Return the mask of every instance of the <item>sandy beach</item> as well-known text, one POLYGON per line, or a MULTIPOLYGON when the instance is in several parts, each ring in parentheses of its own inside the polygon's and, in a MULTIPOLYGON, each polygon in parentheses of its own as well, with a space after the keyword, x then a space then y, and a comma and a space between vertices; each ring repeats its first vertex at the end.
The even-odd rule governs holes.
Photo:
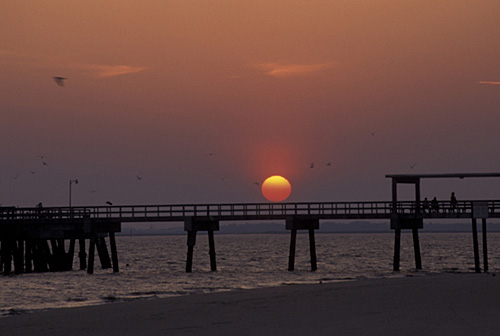
POLYGON ((278 287, 135 301, 68 309, 57 309, 7 317, 0 319, 0 329, 3 335, 74 335, 244 335, 470 335, 497 335, 500 331, 500 278, 490 274, 454 274, 420 275, 389 279, 371 279, 337 283, 302 285, 290 285, 278 287))

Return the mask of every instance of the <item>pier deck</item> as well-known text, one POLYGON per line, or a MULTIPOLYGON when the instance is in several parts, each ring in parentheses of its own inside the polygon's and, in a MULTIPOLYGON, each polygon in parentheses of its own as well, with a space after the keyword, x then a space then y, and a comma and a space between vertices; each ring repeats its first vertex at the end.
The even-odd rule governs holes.
POLYGON ((472 218, 474 205, 478 203, 486 204, 489 218, 500 218, 500 200, 459 200, 454 208, 449 201, 439 201, 437 210, 421 208, 416 212, 416 201, 399 201, 394 212, 392 201, 321 202, 273 203, 198 204, 148 205, 85 206, 67 207, 47 207, 43 208, 31 207, 0 207, 0 231, 2 224, 15 223, 48 223, 69 225, 73 222, 88 219, 105 222, 110 221, 122 223, 129 222, 184 222, 187 218, 210 219, 222 221, 261 220, 284 220, 292 216, 305 217, 326 220, 391 219, 392 215, 410 216, 424 219, 437 218, 472 218))
POLYGON ((483 219, 483 244, 485 265, 483 269, 487 270, 486 241, 486 218, 500 218, 500 200, 464 200, 452 205, 450 201, 441 201, 431 209, 415 201, 393 201, 266 203, 200 204, 146 205, 83 206, 67 207, 0 207, 0 238, 1 246, 0 263, 5 273, 10 273, 12 260, 16 272, 56 270, 66 270, 71 269, 76 239, 80 246, 80 268, 92 273, 94 265, 94 253, 96 248, 103 268, 111 268, 118 273, 118 259, 114 233, 121 232, 121 223, 183 222, 188 235, 188 258, 186 264, 186 271, 191 273, 193 253, 197 231, 207 231, 209 236, 211 269, 216 271, 214 232, 219 230, 219 221, 242 221, 285 220, 287 229, 291 231, 289 270, 294 270, 295 247, 297 230, 309 230, 311 256, 311 269, 316 270, 316 257, 314 231, 319 228, 319 220, 333 220, 388 219, 395 233, 394 270, 399 270, 399 254, 401 229, 409 229, 413 231, 416 269, 421 268, 420 249, 417 230, 423 228, 423 219, 472 219, 476 271, 480 270, 476 218, 483 219), (112 258, 110 259, 105 240, 108 236, 112 258), (89 240, 88 255, 85 249, 85 239, 89 240), (65 240, 69 240, 69 252, 65 250, 65 240))

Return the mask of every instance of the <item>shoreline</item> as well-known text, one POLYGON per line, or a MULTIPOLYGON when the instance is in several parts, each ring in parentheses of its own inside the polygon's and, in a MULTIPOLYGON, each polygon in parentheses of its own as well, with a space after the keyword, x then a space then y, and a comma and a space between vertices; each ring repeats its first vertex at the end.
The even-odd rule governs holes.
POLYGON ((288 285, 202 294, 121 302, 102 305, 54 309, 0 318, 0 329, 7 335, 99 335, 135 335, 141 333, 149 335, 304 335, 329 335, 336 333, 347 335, 441 335, 445 334, 464 335, 476 334, 485 335, 497 334, 500 329, 500 278, 490 274, 458 273, 407 276, 399 278, 373 279, 317 284, 288 285))

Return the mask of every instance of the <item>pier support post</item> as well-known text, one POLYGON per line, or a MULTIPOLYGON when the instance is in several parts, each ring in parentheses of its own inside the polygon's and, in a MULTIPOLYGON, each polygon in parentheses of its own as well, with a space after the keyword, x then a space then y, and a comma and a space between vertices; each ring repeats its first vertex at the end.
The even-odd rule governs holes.
POLYGON ((476 273, 480 273, 481 271, 480 267, 478 239, 477 226, 477 222, 476 218, 472 218, 472 224, 473 244, 474 255, 475 271, 476 273))
POLYGON ((90 239, 89 246, 88 260, 88 264, 87 273, 89 274, 93 274, 94 272, 94 263, 95 253, 96 237, 92 236, 90 239))
POLYGON ((69 249, 69 250, 66 255, 66 265, 65 269, 68 270, 72 270, 73 268, 73 266, 74 254, 76 241, 73 237, 71 240, 70 238, 69 249))
POLYGON ((16 274, 20 274, 24 273, 24 249, 25 245, 23 239, 13 240, 14 267, 15 273, 16 274))
POLYGON ((291 236, 289 253, 289 257, 288 270, 290 271, 294 271, 295 256, 296 248, 296 241, 297 229, 291 229, 291 236))
POLYGON ((488 272, 488 260, 487 241, 487 233, 486 218, 483 218, 482 221, 482 232, 483 252, 483 262, 484 268, 483 266, 484 272, 488 272))
POLYGON ((187 257, 186 266, 186 272, 188 273, 192 272, 192 263, 193 257, 194 247, 196 243, 196 237, 197 231, 188 231, 187 245, 188 247, 187 257))
POLYGON ((34 244, 33 240, 26 240, 25 247, 26 245, 25 256, 25 271, 26 273, 30 273, 33 272, 33 252, 34 244))
POLYGON ((79 238, 79 254, 78 252, 80 266, 80 270, 84 270, 87 268, 87 264, 86 259, 87 255, 85 247, 85 238, 79 238))
POLYGON ((414 250, 415 262, 415 266, 417 270, 421 270, 422 268, 421 256, 420 251, 420 246, 419 241, 418 230, 417 228, 413 228, 412 230, 413 240, 414 250))
POLYGON ((310 258, 311 266, 311 271, 317 271, 317 261, 316 254, 315 241, 314 230, 319 229, 319 219, 302 218, 295 216, 286 218, 286 229, 291 231, 291 236, 289 257, 289 261, 288 270, 293 272, 294 268, 297 230, 308 230, 309 232, 310 258))
POLYGON ((12 244, 11 239, 3 239, 1 242, 1 261, 3 265, 3 274, 6 275, 10 274, 12 270, 12 244))
POLYGON ((196 236, 198 231, 208 231, 209 249, 211 271, 217 271, 216 262, 216 257, 214 235, 214 231, 219 231, 219 221, 212 218, 201 218, 189 217, 185 219, 184 225, 184 229, 188 234, 188 238, 187 243, 188 249, 186 265, 186 272, 188 273, 192 272, 192 263, 194 251, 194 247, 196 243, 196 236))
POLYGON ((391 229, 395 230, 394 254, 393 263, 393 271, 398 272, 400 269, 400 260, 401 238, 401 233, 402 229, 412 229, 414 251, 415 263, 416 269, 422 269, 422 265, 418 232, 419 229, 423 228, 423 218, 419 214, 415 214, 409 217, 403 217, 395 213, 391 214, 391 229))
POLYGON ((118 256, 116 244, 115 234, 114 232, 110 232, 109 234, 111 253, 113 269, 113 272, 117 273, 119 271, 118 256))
POLYGON ((317 260, 316 255, 315 240, 315 236, 314 229, 309 229, 309 237, 310 249, 311 269, 312 271, 316 271, 317 269, 317 260))
POLYGON ((106 242, 104 237, 98 237, 96 243, 96 245, 98 253, 99 258, 101 263, 102 269, 107 269, 112 267, 110 258, 106 242))
POLYGON ((393 271, 398 272, 400 271, 400 256, 401 236, 401 229, 395 229, 395 237, 394 248, 393 267, 393 271))
POLYGON ((216 260, 215 244, 214 239, 214 231, 212 230, 208 230, 209 245, 209 249, 210 261, 211 271, 217 271, 216 260))

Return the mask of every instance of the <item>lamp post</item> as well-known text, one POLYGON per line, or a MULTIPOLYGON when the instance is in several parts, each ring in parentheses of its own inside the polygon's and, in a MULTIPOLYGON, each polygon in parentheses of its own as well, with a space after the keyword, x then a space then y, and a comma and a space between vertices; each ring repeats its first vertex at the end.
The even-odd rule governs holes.
POLYGON ((69 206, 71 209, 72 203, 72 184, 75 183, 73 184, 78 184, 78 179, 73 179, 75 180, 70 179, 69 182, 69 206))

